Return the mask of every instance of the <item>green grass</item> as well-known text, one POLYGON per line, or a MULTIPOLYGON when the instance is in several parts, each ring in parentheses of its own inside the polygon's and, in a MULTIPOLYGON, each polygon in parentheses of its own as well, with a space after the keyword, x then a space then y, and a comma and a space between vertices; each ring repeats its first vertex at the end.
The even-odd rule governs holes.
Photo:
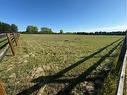
POLYGON ((119 49, 116 50, 116 53, 114 58, 113 59, 111 70, 106 78, 104 82, 104 85, 100 91, 101 91, 101 95, 115 95, 117 90, 117 85, 119 77, 117 73, 116 75, 116 67, 118 59, 120 52, 120 46, 119 49))
MULTIPOLYGON (((81 60, 91 54, 108 45, 122 37, 120 36, 94 36, 74 35, 49 35, 29 34, 22 34, 20 37, 18 47, 15 47, 16 51, 16 56, 11 56, 11 51, 9 50, 3 61, 0 64, 0 76, 1 80, 5 83, 7 91, 7 94, 12 95, 14 95, 22 90, 30 87, 36 83, 31 82, 32 80, 37 78, 40 76, 49 76, 53 75, 58 72, 80 60, 81 60)), ((67 72, 65 70, 62 74, 64 75, 60 75, 59 79, 70 79, 78 77, 81 74, 94 64, 101 58, 110 51, 113 47, 117 45, 120 41, 118 41, 97 54, 93 56, 87 60, 82 62, 67 72)), ((56 83, 52 82, 54 83, 46 84, 40 88, 42 89, 38 92, 44 95, 48 93, 51 95, 56 93, 66 85, 66 83, 56 83)), ((100 63, 104 65, 107 64, 113 64, 113 60, 118 56, 117 53, 113 53, 117 55, 112 57, 113 56, 106 57, 106 59, 100 63)), ((80 85, 84 83, 79 83, 77 88, 72 91, 76 95, 76 93, 81 94, 82 94, 82 89, 83 87, 80 85), (81 86, 82 87, 81 89, 77 89, 81 86)), ((50 77, 49 77, 45 79, 50 79, 50 77)), ((118 47, 116 50, 119 49, 118 47)), ((51 80, 53 79, 52 77, 51 80)))
MULTIPOLYGON (((124 94, 122 95, 127 95, 127 66, 126 64, 126 66, 125 77, 124 91, 124 94)), ((127 64, 127 61, 126 63, 127 64)))

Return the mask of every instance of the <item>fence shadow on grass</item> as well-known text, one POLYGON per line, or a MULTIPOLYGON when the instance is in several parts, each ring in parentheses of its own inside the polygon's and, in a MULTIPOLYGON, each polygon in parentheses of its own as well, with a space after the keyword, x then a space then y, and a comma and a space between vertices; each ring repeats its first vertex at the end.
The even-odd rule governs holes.
POLYGON ((0 43, 1 43, 7 40, 8 39, 4 39, 0 41, 0 43))
POLYGON ((60 78, 60 77, 64 75, 62 74, 64 74, 77 66, 91 58, 97 54, 101 52, 107 48, 115 43, 121 39, 118 40, 114 42, 109 45, 106 46, 102 48, 90 55, 85 57, 86 58, 84 58, 80 60, 68 67, 55 74, 56 75, 41 77, 43 76, 36 78, 38 79, 34 79, 33 82, 36 82, 41 81, 45 78, 48 79, 46 78, 53 79, 60 78))
POLYGON ((112 53, 121 43, 120 41, 115 47, 110 50, 107 54, 103 56, 94 64, 80 75, 76 78, 74 79, 72 80, 74 81, 70 81, 69 85, 66 86, 63 90, 59 91, 57 95, 69 95, 73 88, 78 84, 84 81, 86 77, 87 76, 95 69, 108 57, 111 55, 109 54, 113 54, 112 53))
POLYGON ((127 47, 126 43, 127 44, 126 40, 126 36, 125 38, 120 52, 119 58, 117 62, 116 69, 116 74, 120 75, 118 74, 120 74, 121 67, 123 63, 125 54, 126 52, 126 47, 127 49, 126 45, 127 47))
MULTIPOLYGON (((87 81, 87 82, 92 82, 94 85, 93 85, 94 91, 93 92, 94 94, 92 94, 92 95, 102 95, 102 89, 103 89, 104 83, 106 78, 107 78, 108 75, 111 70, 111 65, 112 65, 112 63, 108 63, 109 64, 103 67, 103 68, 101 68, 101 70, 96 74, 96 76, 93 77, 87 77, 85 78, 85 81, 87 81), (105 69, 104 68, 107 67, 108 69, 107 70, 105 69)), ((89 95, 89 91, 86 89, 86 91, 84 92, 85 95, 89 95)), ((84 89, 86 88, 84 87, 84 89)), ((90 95, 91 95, 91 94, 90 95)))
POLYGON ((95 95, 102 95, 102 92, 101 91, 104 85, 105 80, 108 76, 109 72, 111 71, 111 65, 109 62, 107 67, 109 67, 110 69, 108 70, 104 70, 98 73, 97 76, 99 75, 103 75, 104 76, 98 79, 102 82, 100 83, 99 84, 95 82, 96 80, 95 78, 94 83, 94 87, 97 91, 96 90, 95 95))
POLYGON ((2 72, 6 70, 4 69, 5 70, 0 70, 0 72, 2 72))
POLYGON ((80 60, 68 67, 64 69, 53 75, 49 76, 41 76, 33 80, 32 82, 33 82, 37 83, 33 86, 27 89, 26 89, 16 95, 27 95, 39 90, 42 87, 46 84, 53 83, 68 83, 70 84, 66 87, 65 88, 65 89, 59 92, 58 91, 58 95, 67 95, 67 93, 70 93, 73 88, 79 83, 85 80, 83 79, 89 74, 90 74, 93 69, 97 68, 98 65, 105 60, 105 58, 109 56, 109 54, 111 54, 114 50, 122 41, 120 41, 120 43, 112 49, 109 53, 104 56, 96 63, 86 70, 83 74, 79 75, 79 77, 71 79, 57 79, 61 77, 65 74, 65 73, 69 71, 82 63, 91 58, 97 54, 101 52, 107 48, 120 40, 121 40, 121 38, 108 45, 102 48, 90 55, 80 60))
POLYGON ((0 49, 2 49, 9 43, 8 42, 4 43, 1 47, 0 45, 0 49))

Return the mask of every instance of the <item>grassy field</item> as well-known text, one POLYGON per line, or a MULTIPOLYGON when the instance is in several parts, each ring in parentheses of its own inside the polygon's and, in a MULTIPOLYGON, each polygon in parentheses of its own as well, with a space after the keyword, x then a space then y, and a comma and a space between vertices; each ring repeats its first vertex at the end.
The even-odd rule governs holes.
MULTIPOLYGON (((127 66, 126 64, 126 69, 125 74, 126 72, 125 77, 124 91, 124 94, 122 95, 127 95, 127 66)), ((126 63, 127 65, 127 60, 126 63)))
POLYGON ((27 34, 22 34, 20 37, 18 47, 15 47, 16 51, 16 56, 12 57, 10 50, 8 52, 3 60, 0 64, 0 76, 1 80, 5 83, 8 95, 14 95, 18 93, 20 94, 25 93, 24 95, 38 94, 39 95, 52 95, 62 93, 67 93, 71 92, 71 94, 76 95, 85 95, 83 94, 89 95, 94 94, 99 92, 98 89, 102 88, 105 81, 106 77, 113 66, 114 68, 116 64, 116 60, 119 54, 120 45, 123 38, 122 36, 95 36, 73 35, 49 35, 27 34), (100 85, 99 87, 97 86, 100 85))

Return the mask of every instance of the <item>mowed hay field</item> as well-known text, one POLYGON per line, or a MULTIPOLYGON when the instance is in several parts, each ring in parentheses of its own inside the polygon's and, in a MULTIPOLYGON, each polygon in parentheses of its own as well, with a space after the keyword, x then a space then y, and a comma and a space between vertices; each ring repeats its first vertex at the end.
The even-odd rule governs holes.
POLYGON ((108 74, 111 69, 115 67, 117 58, 118 58, 123 38, 122 36, 96 36, 72 35, 54 35, 28 34, 21 34, 18 45, 19 46, 15 47, 16 51, 16 56, 12 56, 10 49, 0 64, 0 76, 1 80, 5 83, 6 89, 8 95, 13 95, 17 94, 22 95, 36 95, 34 94, 41 95, 51 95, 58 94, 66 92, 67 93, 71 92, 71 94, 76 95, 82 95, 86 94, 87 95, 100 92, 98 89, 104 88, 103 85, 108 74))

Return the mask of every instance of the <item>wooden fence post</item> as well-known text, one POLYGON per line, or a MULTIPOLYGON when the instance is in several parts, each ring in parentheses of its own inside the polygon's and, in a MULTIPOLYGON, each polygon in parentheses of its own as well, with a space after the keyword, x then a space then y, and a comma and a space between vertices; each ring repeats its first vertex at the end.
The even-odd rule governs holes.
POLYGON ((18 42, 20 34, 20 33, 15 34, 17 35, 17 39, 16 37, 17 41, 18 42))
POLYGON ((15 53, 12 40, 9 33, 5 34, 7 35, 8 42, 12 52, 13 56, 15 56, 15 53))
POLYGON ((17 37, 15 33, 13 33, 13 37, 16 45, 17 47, 17 37))

